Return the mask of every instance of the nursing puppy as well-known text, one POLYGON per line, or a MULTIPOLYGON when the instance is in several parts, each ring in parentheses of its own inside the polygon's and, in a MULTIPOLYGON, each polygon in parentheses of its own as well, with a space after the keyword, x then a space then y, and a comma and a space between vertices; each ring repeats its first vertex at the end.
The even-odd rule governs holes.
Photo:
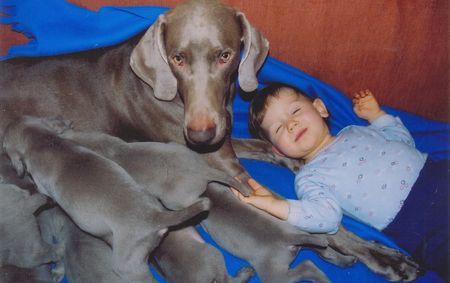
POLYGON ((38 215, 38 221, 44 240, 49 243, 55 243, 60 246, 62 250, 62 255, 61 262, 57 265, 56 269, 63 271, 68 282, 93 283, 101 282, 114 283, 127 283, 123 280, 113 271, 113 252, 110 246, 104 241, 86 233, 79 229, 59 207, 45 210, 38 215))
POLYGON ((34 213, 38 209, 47 202, 47 198, 41 194, 36 194, 30 195, 29 192, 11 184, 0 184, 0 229, 1 233, 0 240, 0 266, 12 265, 23 268, 31 268, 57 260, 56 250, 42 240, 34 213))
POLYGON ((90 150, 58 136, 51 127, 47 125, 45 119, 24 116, 8 125, 5 134, 3 146, 19 176, 29 172, 37 186, 38 191, 47 195, 60 205, 76 224, 83 230, 107 241, 113 248, 113 262, 114 270, 125 280, 132 282, 154 282, 147 265, 148 254, 159 244, 161 237, 167 232, 167 227, 179 224, 208 209, 209 203, 208 199, 202 199, 185 209, 177 211, 168 211, 163 208, 159 201, 143 191, 122 167, 90 150))
POLYGON ((229 175, 212 167, 197 153, 182 145, 174 143, 140 142, 128 143, 116 137, 96 132, 80 132, 70 129, 70 122, 57 118, 50 118, 45 120, 63 138, 69 139, 115 162, 127 171, 133 179, 147 191, 156 197, 169 209, 179 209, 193 204, 206 189, 208 183, 215 182, 229 185, 235 188, 243 190, 244 186, 229 175))
POLYGON ((253 269, 248 267, 240 270, 236 277, 231 277, 227 272, 223 256, 220 251, 215 248, 211 245, 204 242, 193 226, 188 227, 172 231, 164 238, 157 249, 155 249, 154 256, 155 265, 167 280, 172 283, 209 283, 213 282, 220 283, 243 283, 248 281, 254 273, 253 269))

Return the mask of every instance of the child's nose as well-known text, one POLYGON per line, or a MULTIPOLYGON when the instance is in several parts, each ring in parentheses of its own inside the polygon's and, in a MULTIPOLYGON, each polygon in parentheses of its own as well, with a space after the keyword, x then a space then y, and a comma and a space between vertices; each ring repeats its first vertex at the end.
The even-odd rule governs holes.
POLYGON ((298 126, 298 122, 294 120, 291 120, 288 125, 288 129, 290 133, 291 132, 298 126))

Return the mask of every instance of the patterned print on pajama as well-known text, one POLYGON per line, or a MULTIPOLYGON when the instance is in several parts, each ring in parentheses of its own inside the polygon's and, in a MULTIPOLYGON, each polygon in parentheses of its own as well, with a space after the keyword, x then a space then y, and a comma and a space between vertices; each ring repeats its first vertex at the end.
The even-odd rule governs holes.
POLYGON ((427 155, 418 151, 410 134, 399 119, 389 115, 384 115, 367 127, 359 126, 349 126, 340 131, 333 142, 324 149, 311 161, 302 168, 295 178, 295 188, 299 200, 288 200, 290 207, 288 222, 310 232, 335 233, 344 213, 380 230, 386 227, 395 217, 401 208, 420 172, 426 160, 427 155))

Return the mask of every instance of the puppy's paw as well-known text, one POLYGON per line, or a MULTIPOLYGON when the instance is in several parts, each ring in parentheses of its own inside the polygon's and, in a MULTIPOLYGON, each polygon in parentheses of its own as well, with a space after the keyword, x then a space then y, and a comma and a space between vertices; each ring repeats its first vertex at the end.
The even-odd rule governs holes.
POLYGON ((68 130, 72 129, 72 121, 68 120, 66 120, 61 116, 56 116, 58 117, 49 118, 45 118, 44 120, 45 124, 51 128, 55 133, 59 135, 63 133, 68 130))

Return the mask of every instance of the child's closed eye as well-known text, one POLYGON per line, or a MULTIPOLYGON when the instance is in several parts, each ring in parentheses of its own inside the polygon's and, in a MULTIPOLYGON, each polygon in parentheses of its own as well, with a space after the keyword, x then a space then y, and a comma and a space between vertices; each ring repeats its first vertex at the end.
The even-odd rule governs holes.
POLYGON ((293 115, 297 113, 301 110, 300 106, 299 108, 295 108, 293 112, 292 111, 292 115, 293 115))
POLYGON ((281 131, 282 126, 280 125, 276 128, 275 133, 275 134, 279 133, 280 129, 281 131))

